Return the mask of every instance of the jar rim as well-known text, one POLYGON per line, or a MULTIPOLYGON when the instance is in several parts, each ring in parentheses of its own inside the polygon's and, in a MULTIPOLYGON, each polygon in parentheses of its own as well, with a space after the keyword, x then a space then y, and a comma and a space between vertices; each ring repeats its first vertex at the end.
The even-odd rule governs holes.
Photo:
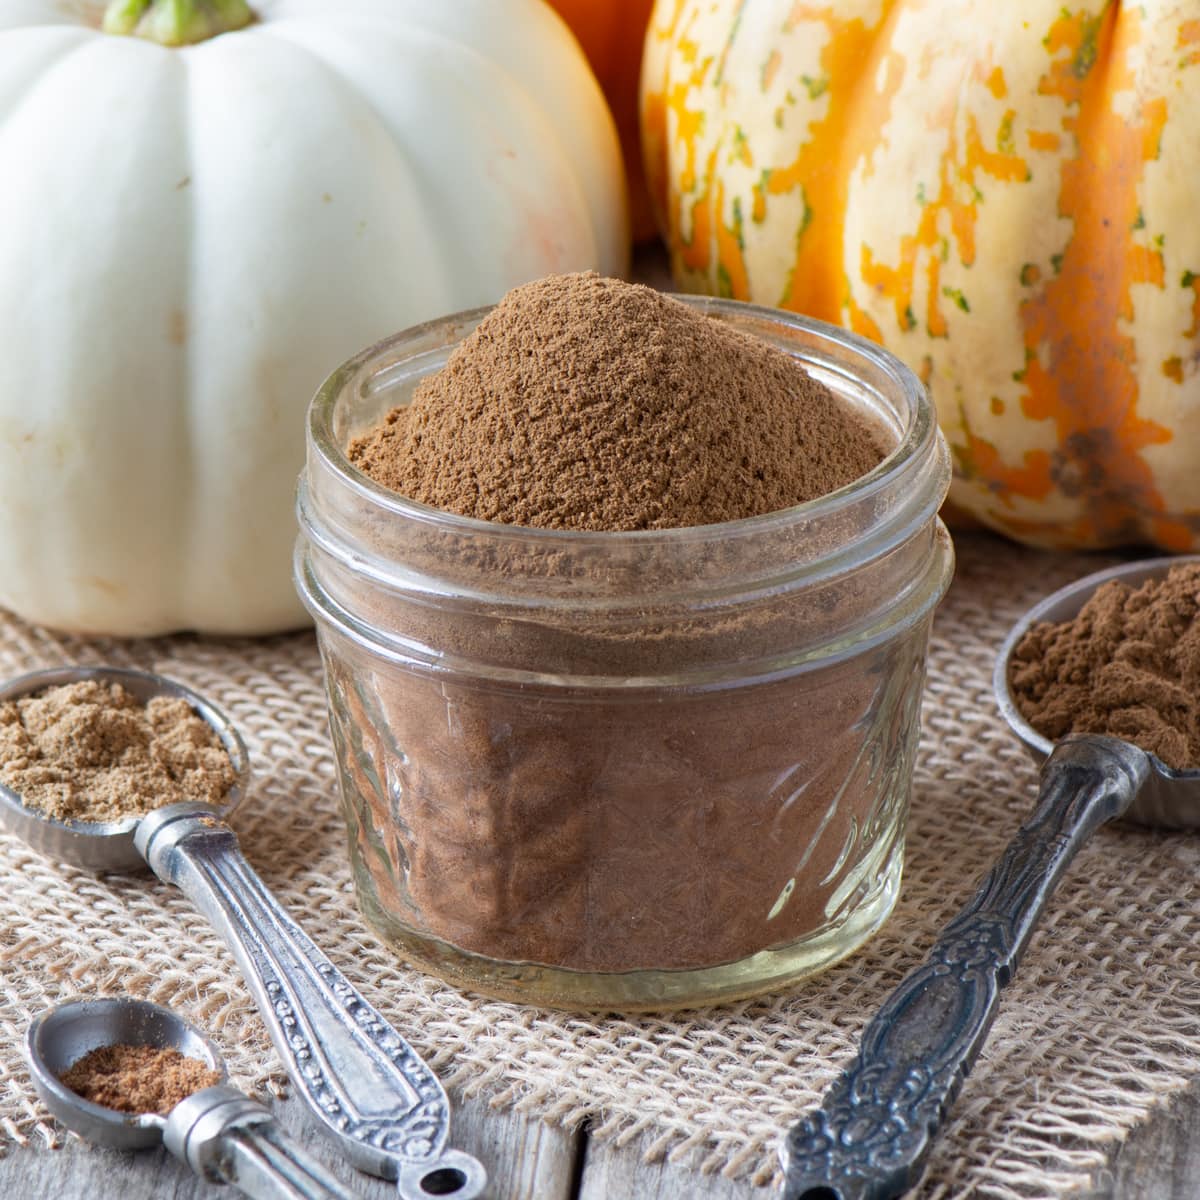
POLYGON ((813 521, 893 488, 904 475, 920 470, 939 434, 932 398, 915 373, 893 353, 857 333, 823 321, 781 309, 722 298, 668 292, 672 298, 713 316, 730 315, 799 330, 828 344, 851 349, 900 388, 906 400, 909 419, 896 445, 868 473, 822 496, 786 508, 729 521, 660 529, 587 531, 507 524, 454 513, 419 502, 378 483, 354 465, 334 434, 333 419, 337 401, 349 383, 367 372, 373 362, 402 354, 405 344, 416 344, 446 328, 475 325, 496 306, 489 305, 446 315, 397 332, 367 347, 334 370, 321 385, 308 408, 309 441, 340 482, 379 509, 398 518, 451 532, 524 542, 550 548, 627 545, 640 547, 700 545, 715 541, 743 540, 800 521, 813 521))

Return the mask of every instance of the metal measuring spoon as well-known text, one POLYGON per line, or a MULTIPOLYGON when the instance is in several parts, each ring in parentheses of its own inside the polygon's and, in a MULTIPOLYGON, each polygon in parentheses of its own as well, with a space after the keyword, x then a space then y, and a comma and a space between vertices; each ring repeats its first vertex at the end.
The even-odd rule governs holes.
POLYGON ((231 722, 202 696, 159 675, 117 668, 71 667, 32 672, 0 686, 0 703, 84 679, 119 683, 143 703, 160 694, 184 699, 213 728, 232 760, 237 779, 222 806, 183 802, 111 824, 56 821, 21 803, 19 796, 0 784, 0 826, 52 858, 96 870, 130 871, 148 866, 159 878, 180 888, 210 921, 233 953, 297 1092, 355 1167, 396 1182, 400 1200, 422 1200, 431 1195, 477 1200, 487 1184, 486 1170, 472 1155, 446 1147, 450 1124, 450 1104, 440 1081, 411 1045, 372 1007, 284 911, 242 855, 227 818, 244 796, 250 765, 245 745, 231 722))
POLYGON ((89 1142, 120 1150, 136 1150, 161 1144, 208 1182, 233 1185, 258 1200, 354 1200, 356 1196, 280 1129, 269 1109, 225 1083, 226 1072, 219 1050, 201 1032, 168 1009, 149 1002, 126 998, 71 1002, 54 1007, 31 1022, 26 1037, 26 1052, 36 1092, 57 1120, 89 1142), (60 1082, 62 1074, 92 1050, 118 1043, 176 1050, 220 1073, 222 1082, 188 1095, 166 1115, 124 1113, 86 1100, 60 1082))
POLYGON ((1100 585, 1116 578, 1134 587, 1165 574, 1174 565, 1200 557, 1141 560, 1090 575, 1050 595, 1019 620, 1001 646, 994 674, 994 694, 1007 722, 1036 760, 1044 760, 1038 803, 969 902, 945 927, 924 964, 908 975, 865 1028, 857 1058, 826 1093, 821 1108, 790 1128, 782 1151, 785 1200, 893 1200, 918 1182, 940 1123, 982 1047, 997 1011, 1000 989, 1010 980, 1049 898, 1081 846, 1100 825, 1115 817, 1173 829, 1200 828, 1200 770, 1177 771, 1123 740, 1101 735, 1071 735, 1054 744, 1035 731, 1018 712, 1009 689, 1009 664, 1014 648, 1031 624, 1071 620, 1100 585))

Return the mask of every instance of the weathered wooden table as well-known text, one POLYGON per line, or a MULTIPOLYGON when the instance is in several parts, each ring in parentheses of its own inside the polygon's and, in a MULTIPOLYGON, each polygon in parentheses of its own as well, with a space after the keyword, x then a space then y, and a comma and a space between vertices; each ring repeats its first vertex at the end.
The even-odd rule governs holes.
MULTIPOLYGON (((457 1105, 454 1144, 478 1156, 487 1165, 492 1181, 487 1195, 493 1200, 767 1200, 774 1192, 712 1176, 703 1177, 670 1164, 645 1165, 637 1143, 619 1148, 589 1141, 586 1129, 571 1134, 513 1114, 490 1110, 484 1101, 474 1100, 457 1105)), ((30 1148, 13 1150, 0 1161, 0 1196, 7 1200, 217 1200, 233 1193, 201 1182, 163 1150, 124 1154, 89 1147, 73 1138, 60 1150, 30 1148)), ((1131 1135, 1091 1191, 1073 1194, 1074 1200, 1192 1200, 1200 1187, 1200 1081, 1177 1101, 1131 1135)), ((299 1102, 285 1101, 277 1107, 283 1124, 366 1200, 384 1200, 395 1195, 393 1186, 358 1173, 336 1161, 336 1154, 311 1127, 299 1102)))

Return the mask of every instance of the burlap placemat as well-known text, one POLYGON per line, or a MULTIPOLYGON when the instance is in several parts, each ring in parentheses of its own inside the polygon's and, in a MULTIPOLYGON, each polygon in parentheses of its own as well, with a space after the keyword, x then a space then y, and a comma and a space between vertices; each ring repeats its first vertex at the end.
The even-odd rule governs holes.
MULTIPOLYGON (((591 1118, 595 1137, 631 1140, 706 1170, 766 1183, 774 1175, 777 1134, 818 1096, 856 1045, 862 1025, 967 896, 1031 805, 1036 773, 993 710, 989 678, 995 649, 1009 623, 1039 595, 1111 560, 1024 551, 985 536, 959 537, 957 578, 936 622, 903 894, 886 928, 856 957, 786 996, 672 1017, 585 1018, 478 1000, 404 968, 364 930, 356 911, 343 845, 318 658, 312 635, 228 642, 178 638, 116 643, 60 637, 6 618, 0 625, 0 675, 66 662, 110 662, 163 671, 207 693, 239 723, 252 752, 257 781, 237 823, 246 854, 281 899, 362 990, 432 1061, 450 1086, 563 1125, 591 1118)), ((1102 829, 1070 872, 1006 997, 994 1031, 941 1139, 921 1196, 1053 1197, 1085 1186, 1117 1140, 1200 1069, 1200 961, 1195 952, 1199 921, 1200 837, 1102 829)), ((34 1098, 18 1049, 26 1023, 40 1008, 69 996, 124 992, 174 1005, 209 1029, 225 1048, 237 1085, 279 1090, 284 1078, 230 957, 180 894, 150 878, 97 877, 53 863, 0 836, 0 1126, 3 1142, 53 1144, 59 1135, 34 1098)))

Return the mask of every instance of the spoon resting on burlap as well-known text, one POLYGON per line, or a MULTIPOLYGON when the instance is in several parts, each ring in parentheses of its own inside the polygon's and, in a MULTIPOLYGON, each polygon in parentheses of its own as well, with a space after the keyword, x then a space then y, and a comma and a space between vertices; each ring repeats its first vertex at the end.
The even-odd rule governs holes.
POLYGON ((421 1200, 431 1194, 473 1200, 486 1188, 487 1171, 473 1156, 447 1146, 451 1119, 449 1099, 437 1076, 407 1040, 369 1003, 283 909, 241 853, 236 833, 226 821, 245 794, 250 764, 245 745, 229 719, 197 692, 155 674, 108 667, 69 667, 31 673, 0 685, 0 702, 35 695, 55 686, 89 679, 118 683, 144 704, 161 695, 181 698, 209 724, 231 758, 236 780, 219 806, 184 801, 110 823, 56 820, 27 805, 9 788, 0 784, 0 826, 51 858, 93 870, 130 871, 150 869, 163 881, 177 886, 210 921, 235 957, 298 1096, 345 1155, 358 1169, 396 1181, 399 1200, 421 1200))
POLYGON ((1194 559, 1175 557, 1131 562, 1081 579, 1040 602, 1013 627, 999 653, 994 675, 994 695, 1005 720, 1042 767, 1038 803, 966 906, 944 928, 924 963, 905 978, 865 1029, 857 1056, 826 1093, 821 1106, 789 1129, 782 1150, 785 1200, 894 1200, 918 1182, 944 1117, 984 1043, 998 1009, 1000 991, 1012 977, 1046 904, 1081 846, 1103 823, 1117 818, 1169 829, 1200 828, 1200 770, 1176 770, 1125 740, 1095 734, 1069 735, 1055 744, 1034 730, 1017 708, 1010 689, 1010 665, 1016 645, 1034 623, 1070 621, 1100 585, 1116 578, 1132 586, 1165 576, 1171 567, 1194 559))

